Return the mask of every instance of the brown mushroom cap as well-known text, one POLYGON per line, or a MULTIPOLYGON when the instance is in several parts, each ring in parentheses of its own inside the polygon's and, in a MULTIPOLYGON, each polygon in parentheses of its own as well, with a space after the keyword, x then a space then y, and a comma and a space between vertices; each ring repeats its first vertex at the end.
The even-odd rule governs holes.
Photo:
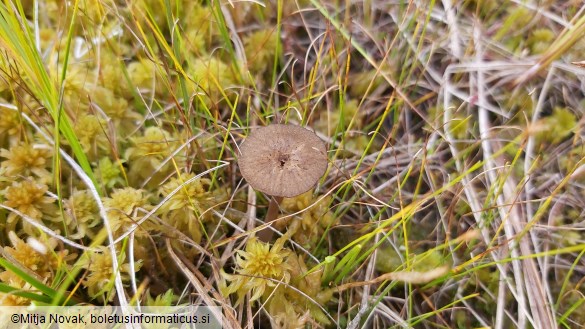
POLYGON ((275 124, 253 130, 240 147, 241 155, 238 160, 241 173, 246 180, 254 189, 272 196, 291 197, 301 194, 312 188, 323 175, 327 167, 327 160, 325 144, 314 132, 299 126, 279 124, 275 124))

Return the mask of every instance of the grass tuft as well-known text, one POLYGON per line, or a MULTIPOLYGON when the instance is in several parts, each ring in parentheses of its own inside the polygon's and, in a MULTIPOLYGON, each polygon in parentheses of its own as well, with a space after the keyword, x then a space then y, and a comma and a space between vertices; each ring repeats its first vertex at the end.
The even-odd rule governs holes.
POLYGON ((51 0, 7 0, 0 4, 0 305, 181 305, 191 303, 221 306, 224 327, 294 328, 363 327, 470 328, 575 328, 585 322, 585 291, 583 287, 585 176, 583 61, 585 15, 579 1, 532 3, 511 1, 496 5, 490 1, 364 2, 308 0, 288 1, 79 0, 70 2, 51 0), (275 123, 301 125, 315 132, 327 145, 328 170, 311 191, 281 201, 275 221, 265 222, 272 197, 253 190, 240 174, 237 164, 240 143, 256 128, 275 123), (260 241, 257 232, 275 231, 270 241, 260 241))

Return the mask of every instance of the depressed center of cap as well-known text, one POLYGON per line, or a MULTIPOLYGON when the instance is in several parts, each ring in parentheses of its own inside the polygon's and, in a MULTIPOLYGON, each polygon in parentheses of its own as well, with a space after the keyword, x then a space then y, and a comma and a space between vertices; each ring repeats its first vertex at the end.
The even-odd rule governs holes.
POLYGON ((327 160, 325 144, 315 133, 305 128, 293 125, 275 124, 260 128, 251 132, 240 147, 241 155, 238 160, 241 173, 246 180, 254 189, 272 196, 291 197, 301 194, 312 188, 323 175, 327 167, 327 160))

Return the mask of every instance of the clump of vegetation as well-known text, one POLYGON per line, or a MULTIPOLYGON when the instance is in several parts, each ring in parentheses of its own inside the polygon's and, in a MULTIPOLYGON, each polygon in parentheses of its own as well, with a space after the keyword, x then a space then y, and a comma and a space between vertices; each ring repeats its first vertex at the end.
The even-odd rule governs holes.
POLYGON ((338 224, 333 213, 329 208, 332 200, 330 196, 322 197, 313 197, 313 191, 309 191, 295 197, 284 199, 281 206, 285 211, 292 213, 300 213, 299 217, 287 217, 282 220, 277 221, 277 228, 285 229, 292 233, 293 240, 303 246, 310 248, 317 245, 325 232, 330 228, 338 224))
POLYGON ((120 252, 117 257, 118 267, 114 269, 111 255, 105 247, 101 247, 99 253, 86 254, 86 258, 82 258, 80 264, 87 272, 87 276, 82 285, 87 288, 87 292, 90 298, 99 300, 101 302, 110 302, 115 298, 116 293, 113 282, 115 275, 120 275, 124 283, 128 283, 132 274, 132 270, 137 271, 140 269, 140 260, 133 267, 126 261, 126 257, 124 252, 120 252))
POLYGON ((420 3, 304 1, 97 1, 9 0, 0 6, 0 305, 86 304, 167 306, 193 303, 221 305, 225 327, 321 328, 338 327, 466 327, 573 328, 583 323, 583 215, 585 174, 583 64, 585 21, 579 2, 532 4, 467 0, 420 3))

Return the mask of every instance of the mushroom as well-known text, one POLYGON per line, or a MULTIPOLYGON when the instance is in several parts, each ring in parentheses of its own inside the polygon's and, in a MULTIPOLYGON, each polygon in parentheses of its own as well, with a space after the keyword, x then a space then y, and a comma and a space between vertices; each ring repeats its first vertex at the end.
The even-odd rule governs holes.
MULTIPOLYGON (((246 180, 255 190, 263 192, 271 197, 265 221, 269 223, 275 219, 278 211, 278 206, 283 197, 290 198, 301 194, 311 189, 323 175, 327 167, 327 158, 325 144, 314 132, 299 126, 280 124, 273 124, 252 131, 240 147, 241 155, 238 160, 241 173, 246 180)), ((272 236, 272 231, 267 228, 258 233, 259 238, 264 241, 269 241, 272 236)))

